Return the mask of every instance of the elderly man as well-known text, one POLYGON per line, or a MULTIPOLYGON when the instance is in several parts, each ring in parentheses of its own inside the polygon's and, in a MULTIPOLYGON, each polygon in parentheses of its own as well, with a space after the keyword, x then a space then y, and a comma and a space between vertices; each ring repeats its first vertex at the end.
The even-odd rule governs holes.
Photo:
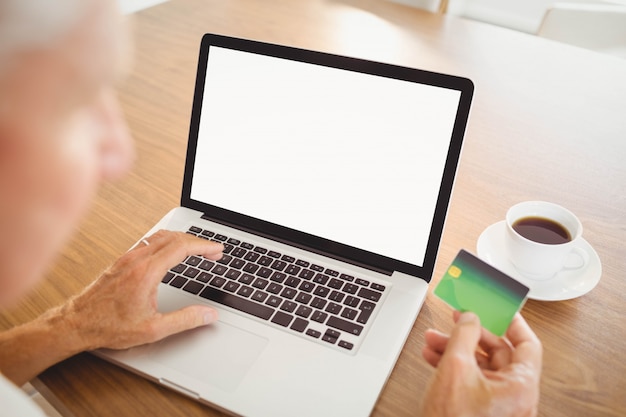
MULTIPOLYGON (((99 182, 118 178, 130 168, 133 157, 131 141, 112 89, 125 64, 128 43, 113 0, 0 0, 0 308, 10 307, 39 280, 80 218, 99 182)), ((205 305, 192 306, 169 314, 160 314, 156 309, 156 288, 166 270, 192 253, 219 260, 224 246, 183 234, 163 231, 151 236, 149 245, 141 245, 123 256, 79 295, 33 321, 0 334, 0 415, 36 416, 41 414, 18 387, 55 363, 79 352, 103 347, 119 349, 155 341, 177 332, 212 323, 217 319, 216 311, 205 305)), ((473 314, 456 316, 458 322, 450 337, 430 330, 427 335, 424 356, 429 363, 438 368, 425 404, 425 415, 454 416, 462 414, 503 416, 532 415, 536 412, 542 346, 520 316, 516 318, 506 339, 487 334, 473 314)))
MULTIPOLYGON (((93 0, 61 0, 46 2, 35 0, 1 0, 0 5, 0 307, 10 306, 39 279, 79 220, 99 182, 118 177, 128 170, 133 159, 132 144, 113 92, 113 84, 123 68, 127 43, 114 2, 93 0)), ((155 308, 155 288, 166 270, 189 254, 200 254, 217 260, 221 255, 222 245, 179 234, 162 232, 150 238, 151 243, 128 253, 78 296, 34 321, 0 335, 0 399, 3 413, 16 416, 29 415, 23 400, 6 379, 19 386, 49 366, 78 352, 100 347, 123 348, 154 341, 176 332, 213 322, 218 315, 209 306, 197 306, 166 315, 159 314, 155 308)))

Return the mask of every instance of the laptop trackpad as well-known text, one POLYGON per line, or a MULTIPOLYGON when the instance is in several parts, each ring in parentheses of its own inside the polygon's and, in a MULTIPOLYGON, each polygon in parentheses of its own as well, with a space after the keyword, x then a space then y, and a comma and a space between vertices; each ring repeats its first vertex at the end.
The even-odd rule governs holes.
POLYGON ((267 339, 226 323, 218 322, 212 325, 195 329, 181 334, 175 335, 146 347, 144 352, 153 361, 194 378, 210 384, 226 391, 234 391, 268 343, 267 339))

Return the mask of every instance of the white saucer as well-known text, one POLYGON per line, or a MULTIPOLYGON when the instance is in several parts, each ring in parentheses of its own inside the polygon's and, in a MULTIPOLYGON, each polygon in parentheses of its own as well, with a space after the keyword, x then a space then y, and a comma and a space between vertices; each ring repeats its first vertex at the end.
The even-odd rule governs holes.
POLYGON ((478 257, 521 282, 530 288, 529 298, 537 300, 550 301, 566 300, 581 296, 592 290, 600 280, 602 272, 601 262, 597 254, 588 242, 581 238, 577 246, 589 254, 589 263, 586 268, 577 270, 563 270, 548 280, 534 280, 522 275, 508 259, 504 251, 505 222, 501 221, 490 226, 480 235, 477 244, 477 251, 478 257))

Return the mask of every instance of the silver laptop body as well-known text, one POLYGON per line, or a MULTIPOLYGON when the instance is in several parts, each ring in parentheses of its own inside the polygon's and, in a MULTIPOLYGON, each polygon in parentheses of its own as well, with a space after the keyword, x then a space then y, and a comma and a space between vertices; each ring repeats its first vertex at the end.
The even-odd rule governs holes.
POLYGON ((468 79, 375 62, 207 33, 201 44, 181 202, 145 235, 164 229, 185 231, 207 239, 222 241, 228 250, 221 262, 211 262, 191 256, 166 274, 158 292, 159 310, 170 311, 194 303, 207 303, 219 309, 221 319, 216 324, 174 336, 160 342, 123 351, 99 350, 95 354, 163 385, 229 413, 248 416, 369 416, 424 302, 437 255, 474 88, 468 79))

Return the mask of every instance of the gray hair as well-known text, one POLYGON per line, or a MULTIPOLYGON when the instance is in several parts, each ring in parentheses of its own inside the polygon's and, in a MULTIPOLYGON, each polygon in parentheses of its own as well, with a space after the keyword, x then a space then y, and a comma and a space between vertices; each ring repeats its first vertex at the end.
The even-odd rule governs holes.
POLYGON ((29 51, 47 49, 53 47, 77 26, 93 6, 94 0, 0 0, 0 77, 12 65, 14 65, 19 53, 29 51))

